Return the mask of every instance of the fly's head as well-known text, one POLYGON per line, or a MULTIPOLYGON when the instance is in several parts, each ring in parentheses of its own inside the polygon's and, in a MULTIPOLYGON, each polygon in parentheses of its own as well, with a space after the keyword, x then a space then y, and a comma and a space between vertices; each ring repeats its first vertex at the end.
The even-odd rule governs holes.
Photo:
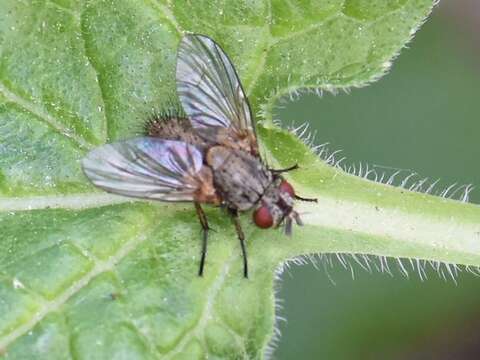
POLYGON ((254 222, 258 227, 263 228, 277 227, 284 223, 285 225, 285 233, 290 236, 292 232, 292 225, 294 220, 299 226, 303 225, 299 215, 293 208, 294 206, 295 192, 291 184, 278 175, 274 180, 271 186, 267 189, 253 215, 254 222))

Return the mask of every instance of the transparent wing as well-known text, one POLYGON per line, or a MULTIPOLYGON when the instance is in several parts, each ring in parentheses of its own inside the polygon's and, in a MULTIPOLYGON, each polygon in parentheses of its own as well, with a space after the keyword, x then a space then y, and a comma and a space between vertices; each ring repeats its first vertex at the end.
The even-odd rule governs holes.
POLYGON ((192 201, 195 191, 201 187, 201 180, 197 175, 203 166, 202 154, 195 146, 179 141, 172 141, 146 137, 143 137, 105 145, 93 150, 83 159, 82 164, 86 176, 91 180, 93 184, 109 192, 127 196, 167 201, 192 201))
POLYGON ((247 129, 255 133, 250 108, 239 79, 233 66, 226 54, 211 38, 202 35, 192 34, 184 36, 179 46, 178 53, 176 74, 177 90, 180 100, 185 111, 191 120, 193 127, 202 128, 215 126, 226 127, 233 127, 238 130, 247 129))

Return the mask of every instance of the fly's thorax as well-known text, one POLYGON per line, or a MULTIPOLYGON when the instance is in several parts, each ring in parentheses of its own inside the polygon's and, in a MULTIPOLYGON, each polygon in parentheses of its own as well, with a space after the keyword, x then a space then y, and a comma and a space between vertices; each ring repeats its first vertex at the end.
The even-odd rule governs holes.
POLYGON ((226 128, 217 126, 213 127, 201 128, 196 129, 197 134, 206 142, 211 145, 221 145, 231 149, 243 151, 254 156, 258 156, 258 147, 255 135, 253 132, 247 129, 238 130, 231 127, 226 128))
POLYGON ((238 130, 231 128, 227 128, 223 130, 226 134, 223 140, 222 144, 226 146, 231 147, 235 149, 242 150, 254 156, 258 156, 258 146, 256 138, 254 133, 247 129, 238 130))
POLYGON ((259 159, 243 151, 234 149, 224 146, 213 146, 207 150, 206 159, 206 163, 211 167, 213 174, 214 184, 227 206, 243 211, 250 209, 260 200, 266 190, 270 185, 272 181, 272 175, 266 168, 259 159))

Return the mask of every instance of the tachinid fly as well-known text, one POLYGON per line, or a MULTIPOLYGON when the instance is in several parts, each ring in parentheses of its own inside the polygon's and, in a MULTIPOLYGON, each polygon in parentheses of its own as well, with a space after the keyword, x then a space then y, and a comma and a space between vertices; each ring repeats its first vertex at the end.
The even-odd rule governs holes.
POLYGON ((83 160, 84 172, 93 184, 109 192, 132 197, 175 202, 193 202, 203 230, 203 239, 199 275, 203 274, 207 245, 209 224, 200 204, 210 204, 224 207, 232 217, 242 248, 244 264, 244 276, 248 278, 248 267, 244 236, 239 219, 239 212, 253 210, 253 221, 259 228, 269 228, 285 224, 285 233, 291 235, 292 221, 302 225, 299 215, 293 208, 294 199, 316 201, 298 197, 289 183, 281 176, 282 172, 293 170, 296 166, 280 170, 269 169, 260 158, 251 110, 236 71, 224 51, 211 38, 201 35, 191 34, 183 37, 178 49, 176 73, 177 93, 186 116, 173 117, 167 121, 154 121, 150 123, 147 136, 105 145, 91 151, 83 160))

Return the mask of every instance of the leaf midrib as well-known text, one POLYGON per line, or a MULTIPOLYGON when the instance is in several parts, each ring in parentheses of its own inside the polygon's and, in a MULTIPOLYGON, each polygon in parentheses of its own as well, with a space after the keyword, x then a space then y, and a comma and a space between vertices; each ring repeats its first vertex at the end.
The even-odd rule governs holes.
POLYGON ((0 212, 11 212, 37 210, 48 209, 56 209, 79 210, 119 204, 129 202, 140 201, 138 200, 124 197, 107 193, 93 193, 84 193, 64 195, 33 196, 20 198, 0 197, 0 212))

